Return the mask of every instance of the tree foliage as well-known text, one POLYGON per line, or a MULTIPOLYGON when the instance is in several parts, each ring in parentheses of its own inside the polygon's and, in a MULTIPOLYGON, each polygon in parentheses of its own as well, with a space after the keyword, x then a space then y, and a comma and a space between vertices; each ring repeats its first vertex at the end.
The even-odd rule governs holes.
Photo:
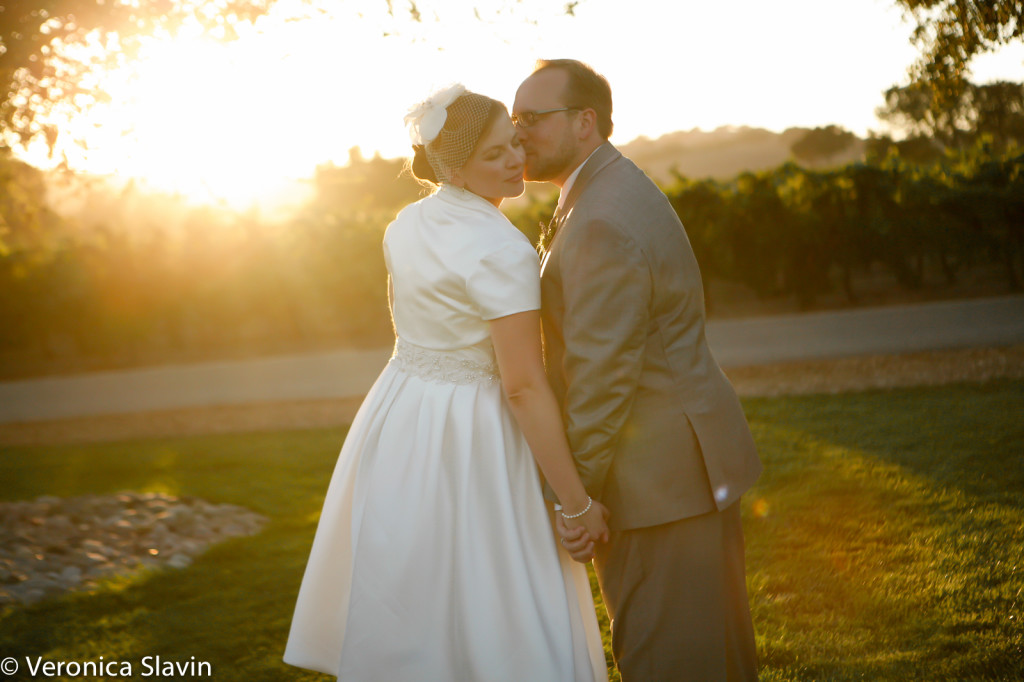
POLYGON ((935 91, 926 83, 918 81, 906 86, 893 86, 884 92, 885 104, 876 109, 876 114, 880 119, 889 123, 913 136, 922 136, 934 138, 945 146, 957 146, 966 135, 967 119, 966 111, 967 103, 965 92, 961 91, 955 100, 940 107, 935 91))
POLYGON ((911 67, 912 80, 926 85, 934 91, 935 105, 938 109, 955 104, 959 100, 966 85, 969 61, 975 56, 1024 37, 1024 0, 896 0, 916 24, 912 38, 922 51, 920 58, 911 67))
POLYGON ((791 295, 805 307, 836 286, 853 302, 859 298, 855 275, 880 266, 905 290, 918 290, 937 275, 948 286, 964 271, 982 265, 1002 272, 1009 291, 1024 287, 1024 155, 993 156, 988 149, 976 148, 927 166, 906 163, 894 152, 876 164, 858 163, 827 171, 812 171, 791 163, 770 171, 743 174, 730 182, 696 181, 680 178, 665 190, 685 226, 703 268, 714 276, 744 283, 761 296, 791 295))
POLYGON ((39 246, 45 235, 53 230, 59 219, 49 207, 43 173, 29 165, 12 158, 9 153, 0 151, 0 257, 10 255, 13 251, 31 249, 39 246))
POLYGON ((370 159, 365 159, 356 147, 349 151, 349 162, 346 166, 325 165, 317 168, 313 179, 315 195, 309 209, 333 212, 351 211, 370 212, 387 212, 416 200, 429 191, 416 180, 405 167, 405 161, 398 159, 384 159, 377 153, 370 159))
POLYGON ((890 135, 879 135, 871 134, 865 142, 865 160, 871 163, 880 163, 890 156, 895 156, 910 164, 925 165, 934 163, 942 159, 945 155, 945 147, 930 136, 920 134, 908 136, 900 140, 894 140, 890 135))
POLYGON ((905 86, 894 86, 885 91, 885 104, 876 110, 877 116, 914 137, 932 138, 947 148, 963 149, 974 145, 980 136, 989 136, 997 151, 1005 150, 1012 143, 1024 143, 1024 84, 1004 81, 980 85, 966 81, 955 100, 941 106, 935 91, 921 81, 905 86))
POLYGON ((999 152, 1005 149, 1010 142, 1024 143, 1024 84, 1004 81, 999 81, 981 86, 973 86, 970 91, 973 106, 974 128, 977 134, 990 136, 999 152))
MULTIPOLYGON (((355 158, 347 167, 321 169, 310 204, 284 225, 267 225, 256 216, 188 206, 172 197, 145 196, 130 187, 78 201, 79 210, 58 216, 50 207, 37 170, 0 155, 0 225, 6 226, 0 273, 0 363, 33 361, 39 366, 80 368, 109 359, 152 362, 251 352, 284 352, 342 344, 384 344, 391 337, 381 243, 384 228, 401 206, 418 196, 419 188, 391 161, 355 158)), ((908 164, 895 151, 874 164, 858 163, 821 172, 789 163, 773 170, 743 174, 727 182, 676 177, 664 190, 686 228, 706 281, 742 283, 763 298, 787 296, 808 307, 831 291, 843 292, 852 301, 865 296, 865 277, 881 276, 906 290, 949 285, 975 272, 1001 277, 1007 291, 1024 288, 1024 155, 1015 150, 999 156, 982 147, 948 155, 932 165, 908 164)), ((531 236, 553 211, 553 195, 509 210, 512 220, 531 236)), ((0 376, 15 371, 0 364, 0 376)))
POLYGON ((13 0, 0 8, 0 131, 6 132, 10 142, 23 143, 42 133, 53 147, 58 131, 37 123, 38 114, 50 111, 60 103, 81 107, 106 97, 91 76, 95 69, 115 66, 132 55, 141 38, 160 30, 172 33, 187 23, 201 28, 204 33, 220 39, 232 39, 238 22, 250 21, 267 12, 274 0, 13 0), (90 50, 77 49, 88 45, 90 50))
POLYGON ((792 154, 799 160, 812 164, 823 161, 827 162, 853 145, 857 138, 854 134, 836 125, 831 125, 824 127, 820 127, 810 130, 794 143, 791 147, 792 154))
MULTIPOLYGON (((131 60, 146 37, 174 35, 183 27, 223 42, 238 38, 237 28, 270 12, 278 0, 7 0, 0 5, 0 144, 22 144, 43 135, 53 149, 59 131, 54 126, 39 123, 58 106, 78 110, 109 98, 98 84, 98 73, 131 60)), ((556 13, 573 14, 577 1, 553 10, 539 0, 529 6, 522 0, 505 0, 490 3, 446 5, 442 0, 397 3, 390 0, 298 0, 296 7, 289 6, 289 20, 304 19, 346 11, 354 21, 366 20, 369 15, 383 15, 385 22, 384 36, 393 36, 413 25, 439 23, 452 16, 461 21, 468 17, 483 23, 518 16, 534 24, 542 6, 546 14, 556 13)))

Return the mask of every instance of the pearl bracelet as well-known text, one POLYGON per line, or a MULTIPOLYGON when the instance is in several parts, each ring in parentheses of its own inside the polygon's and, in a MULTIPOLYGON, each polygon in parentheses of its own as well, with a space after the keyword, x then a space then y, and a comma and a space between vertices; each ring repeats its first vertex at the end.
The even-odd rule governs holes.
POLYGON ((578 518, 586 514, 591 509, 593 501, 591 497, 588 496, 588 502, 585 508, 580 512, 575 514, 569 515, 565 514, 564 511, 559 511, 564 519, 573 519, 578 518))

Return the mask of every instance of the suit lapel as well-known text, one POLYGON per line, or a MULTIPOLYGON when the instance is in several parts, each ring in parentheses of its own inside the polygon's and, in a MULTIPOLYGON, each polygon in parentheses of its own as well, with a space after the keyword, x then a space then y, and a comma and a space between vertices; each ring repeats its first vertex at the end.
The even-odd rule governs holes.
POLYGON ((552 249, 553 243, 559 229, 569 218, 574 204, 592 178, 602 169, 621 156, 620 152, 607 141, 595 150, 585 163, 573 184, 570 192, 560 210, 556 210, 555 214, 547 225, 543 227, 538 249, 541 255, 541 273, 552 249))
POLYGON ((561 210, 556 210, 555 214, 541 232, 541 240, 537 250, 541 252, 541 274, 544 274, 544 267, 547 263, 558 234, 558 229, 569 219, 573 206, 593 177, 614 160, 623 156, 610 142, 606 142, 597 148, 584 165, 576 179, 572 183, 572 187, 562 206, 561 210))
POLYGON ((578 198, 594 176, 613 161, 622 155, 611 143, 606 142, 594 151, 581 170, 573 184, 569 194, 563 204, 560 224, 568 218, 574 205, 578 198))

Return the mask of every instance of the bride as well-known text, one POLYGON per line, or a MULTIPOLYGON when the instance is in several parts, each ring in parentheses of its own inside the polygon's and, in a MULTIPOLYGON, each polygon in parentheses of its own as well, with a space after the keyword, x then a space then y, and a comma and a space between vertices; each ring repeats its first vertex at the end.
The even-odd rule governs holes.
POLYGON ((605 662, 586 571, 555 542, 551 514, 542 496, 537 467, 558 498, 566 524, 584 527, 592 538, 607 538, 606 509, 589 498, 575 470, 557 405, 543 369, 539 331, 540 294, 537 252, 498 209, 503 198, 522 194, 525 155, 504 105, 456 85, 434 95, 407 115, 414 144, 413 174, 440 187, 431 195, 403 209, 383 236, 391 312, 397 339, 392 358, 368 394, 348 433, 329 487, 299 595, 284 658, 287 663, 332 674, 346 680, 606 681, 605 662))

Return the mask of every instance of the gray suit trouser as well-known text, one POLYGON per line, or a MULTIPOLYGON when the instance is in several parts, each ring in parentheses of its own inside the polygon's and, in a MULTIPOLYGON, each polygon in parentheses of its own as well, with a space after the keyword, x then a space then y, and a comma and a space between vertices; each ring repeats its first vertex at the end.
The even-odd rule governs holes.
POLYGON ((745 581, 744 550, 739 501, 725 509, 657 526, 613 532, 609 544, 599 545, 594 564, 612 622, 612 648, 623 682, 653 682, 664 681, 725 682, 757 680, 757 655, 745 581))

